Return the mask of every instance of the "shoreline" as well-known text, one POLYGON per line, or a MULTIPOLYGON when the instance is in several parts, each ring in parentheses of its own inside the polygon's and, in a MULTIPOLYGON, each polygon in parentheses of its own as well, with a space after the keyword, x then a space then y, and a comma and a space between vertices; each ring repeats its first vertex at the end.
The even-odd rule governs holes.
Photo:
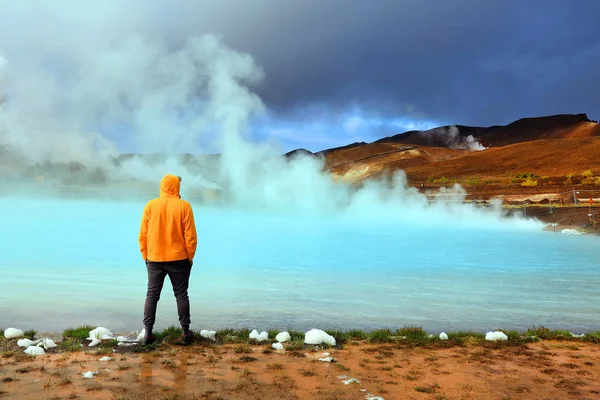
MULTIPOLYGON (((497 328, 481 330, 428 330, 419 325, 405 325, 399 328, 347 329, 333 329, 325 327, 302 330, 276 329, 259 330, 269 335, 263 341, 267 343, 274 343, 277 333, 288 332, 298 341, 307 331, 315 329, 326 333, 333 337, 339 343, 346 343, 352 340, 369 340, 374 337, 376 341, 394 342, 412 338, 421 341, 437 341, 442 333, 452 337, 471 337, 479 340, 484 338, 489 332, 503 332, 513 341, 520 342, 537 342, 536 337, 540 339, 550 339, 584 341, 589 341, 600 344, 600 324, 597 329, 580 330, 568 328, 564 329, 551 329, 542 325, 533 325, 527 329, 513 329, 497 328)), ((57 342, 69 339, 76 339, 87 345, 92 341, 84 335, 88 335, 95 329, 108 330, 112 338, 108 341, 116 345, 119 338, 128 338, 122 342, 139 342, 144 331, 132 330, 112 331, 104 326, 86 324, 76 327, 70 327, 62 331, 39 331, 35 329, 22 329, 11 326, 0 327, 0 344, 21 339, 40 340, 46 337, 57 342), (4 337, 7 329, 22 331, 21 336, 10 338, 4 337)), ((244 328, 227 328, 215 330, 199 329, 190 328, 196 340, 205 341, 205 332, 212 332, 212 341, 216 344, 248 343, 254 340, 248 336, 257 329, 244 328)), ((153 330, 159 341, 163 338, 167 338, 167 343, 179 337, 182 332, 180 327, 171 324, 165 328, 153 330)))
POLYGON ((0 398, 37 399, 41 397, 56 399, 117 399, 138 400, 171 399, 187 400, 198 399, 387 399, 536 399, 595 398, 600 392, 600 331, 587 337, 572 337, 567 331, 552 331, 542 327, 520 334, 507 330, 508 340, 487 341, 481 334, 464 332, 448 333, 448 339, 432 338, 422 329, 412 326, 393 331, 379 330, 368 333, 357 331, 338 332, 335 346, 305 344, 300 336, 303 332, 290 332, 291 340, 283 343, 284 350, 274 350, 272 334, 266 343, 249 339, 248 330, 218 331, 215 340, 198 338, 189 346, 178 346, 179 330, 171 327, 161 332, 161 342, 149 347, 117 346, 109 339, 91 348, 88 340, 75 338, 89 333, 82 327, 66 331, 70 345, 48 349, 46 354, 34 357, 24 354, 13 339, 0 339, 0 398))

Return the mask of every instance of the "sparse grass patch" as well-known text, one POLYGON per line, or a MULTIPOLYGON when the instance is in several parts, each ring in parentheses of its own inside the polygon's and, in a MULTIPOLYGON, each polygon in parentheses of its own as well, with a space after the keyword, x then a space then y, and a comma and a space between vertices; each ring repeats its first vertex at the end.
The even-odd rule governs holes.
POLYGON ((309 369, 302 368, 297 371, 299 371, 301 375, 306 376, 317 376, 317 374, 314 370, 313 368, 309 369))
POLYGON ((563 363, 559 365, 565 368, 572 369, 577 369, 580 367, 576 364, 572 363, 563 363))
POLYGON ((347 336, 349 340, 366 340, 368 336, 368 334, 361 330, 351 330, 347 332, 347 336))
POLYGON ((597 343, 595 344, 600 344, 600 331, 596 332, 592 332, 585 334, 584 338, 583 336, 583 341, 588 342, 597 343))
POLYGON ((245 344, 241 344, 234 349, 234 352, 237 354, 247 354, 252 353, 252 350, 249 345, 245 344))
POLYGON ((2 377, 2 382, 7 383, 13 382, 18 380, 18 379, 11 377, 4 377, 3 379, 2 377))
POLYGON ((408 371, 407 374, 404 375, 403 378, 410 381, 414 381, 419 379, 421 375, 421 372, 417 371, 408 371))
POLYGON ((531 187, 536 186, 538 185, 538 181, 531 178, 527 178, 526 180, 521 183, 521 186, 527 187, 531 187))
POLYGON ((37 334, 37 331, 33 329, 28 330, 24 331, 24 336, 25 338, 33 340, 37 334))
POLYGON ((335 364, 337 368, 341 371, 349 371, 350 369, 344 365, 340 363, 337 363, 335 364))
POLYGON ((132 366, 128 363, 118 363, 117 366, 118 366, 118 370, 121 371, 128 370, 132 368, 132 366))
POLYGON ((103 385, 98 383, 93 383, 92 385, 87 388, 86 389, 87 392, 100 391, 104 389, 103 385))
POLYGON ((574 175, 573 173, 570 173, 565 176, 566 178, 565 183, 568 184, 572 184, 572 179, 574 175))
POLYGON ((245 355, 239 358, 239 361, 244 362, 251 362, 259 360, 257 358, 245 355))
POLYGON ((171 360, 167 359, 165 359, 161 361, 161 363, 162 365, 168 368, 175 368, 175 362, 171 360))
POLYGON ((294 342, 302 342, 303 344, 305 337, 305 333, 300 331, 288 331, 291 337, 291 341, 294 342))
POLYGON ((25 374, 30 372, 31 371, 31 367, 29 366, 25 366, 27 367, 22 367, 15 370, 15 372, 22 374, 25 374))
POLYGON ((565 389, 570 394, 576 395, 579 394, 578 390, 578 387, 583 386, 586 384, 584 380, 578 379, 563 379, 555 383, 554 387, 561 389, 565 389))
POLYGON ((573 338, 571 334, 567 331, 563 330, 551 330, 543 326, 534 326, 527 330, 522 336, 535 336, 541 339, 550 340, 567 340, 573 338))
POLYGON ((368 342, 375 343, 385 343, 393 341, 392 336, 393 338, 393 332, 389 329, 385 328, 387 329, 381 329, 375 330, 369 333, 367 339, 368 342))
POLYGON ((64 339, 63 341, 58 343, 58 347, 59 349, 64 351, 71 352, 80 351, 82 347, 81 345, 81 341, 78 339, 74 338, 64 339))
POLYGON ((285 348, 289 351, 299 351, 304 349, 304 340, 303 338, 300 340, 293 340, 290 342, 286 342, 285 348))
POLYGON ((83 325, 76 328, 70 328, 63 331, 63 337, 66 338, 73 338, 83 340, 87 339, 89 336, 89 332, 96 328, 96 327, 88 325, 83 325))
POLYGON ((350 338, 347 332, 345 332, 337 330, 326 330, 326 333, 334 337, 336 341, 336 345, 341 345, 347 343, 350 338))
POLYGON ((396 334, 407 339, 405 340, 416 341, 422 341, 430 339, 428 333, 420 326, 415 326, 411 325, 409 326, 405 326, 397 330, 396 334))
POLYGON ((222 343, 248 343, 250 339, 249 340, 249 335, 251 330, 247 328, 237 329, 238 330, 230 329, 218 330, 215 336, 217 340, 222 343))
POLYGON ((435 383, 433 384, 432 384, 424 386, 418 386, 413 389, 416 391, 422 393, 434 393, 438 389, 440 388, 439 384, 435 383))
POLYGON ((270 363, 272 364, 267 364, 266 367, 269 370, 282 370, 283 368, 283 364, 281 363, 270 363))
POLYGON ((173 343, 181 339, 182 333, 182 328, 178 327, 172 325, 157 333, 156 334, 157 339, 166 343, 173 343))

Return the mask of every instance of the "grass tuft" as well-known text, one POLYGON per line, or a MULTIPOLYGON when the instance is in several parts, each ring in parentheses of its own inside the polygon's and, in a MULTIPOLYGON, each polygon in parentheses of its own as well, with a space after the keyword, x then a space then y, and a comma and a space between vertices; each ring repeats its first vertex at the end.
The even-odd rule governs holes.
POLYGON ((373 331, 368 335, 367 340, 372 343, 386 343, 394 340, 391 338, 394 336, 392 331, 391 330, 386 328, 387 329, 381 329, 373 331))
POLYGON ((58 343, 58 348, 61 350, 69 352, 73 352, 80 351, 82 348, 81 344, 82 344, 80 340, 75 338, 68 338, 58 343))
POLYGON ((38 332, 36 330, 32 329, 24 331, 24 337, 28 339, 34 340, 38 332))
POLYGON ((70 328, 63 331, 63 337, 66 338, 73 338, 83 340, 87 339, 89 336, 89 332, 96 328, 95 326, 85 325, 83 325, 76 328, 70 328))
POLYGON ((534 326, 524 333, 524 336, 535 336, 541 339, 552 340, 564 340, 573 339, 572 335, 567 331, 563 330, 551 330, 543 326, 534 326))
POLYGON ((156 336, 157 340, 167 343, 173 343, 181 339, 182 333, 183 333, 181 327, 174 326, 172 325, 157 333, 156 332, 156 336))
POLYGON ((226 329, 217 331, 215 336, 218 342, 223 343, 249 343, 250 340, 249 337, 251 330, 247 328, 242 328, 240 329, 226 329))
POLYGON ((410 326, 405 326, 397 330, 396 334, 399 336, 404 337, 408 340, 413 341, 421 341, 430 339, 428 333, 420 326, 408 325, 410 326))

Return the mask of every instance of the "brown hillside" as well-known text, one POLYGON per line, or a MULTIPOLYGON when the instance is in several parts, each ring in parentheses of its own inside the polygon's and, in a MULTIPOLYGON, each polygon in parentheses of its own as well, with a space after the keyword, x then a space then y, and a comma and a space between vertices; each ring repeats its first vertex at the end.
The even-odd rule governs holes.
POLYGON ((425 165, 405 168, 407 175, 412 182, 424 181, 432 177, 451 177, 462 178, 479 176, 484 177, 514 176, 518 173, 533 173, 538 176, 557 177, 563 177, 570 173, 578 175, 589 169, 600 174, 600 137, 587 137, 585 138, 572 138, 557 140, 541 140, 488 149, 484 151, 468 153, 462 157, 425 165))
POLYGON ((355 182, 380 175, 386 171, 415 167, 463 156, 466 151, 439 147, 429 147, 412 145, 373 143, 362 146, 342 149, 327 153, 325 157, 326 165, 335 177, 355 182))
POLYGON ((407 175, 409 185, 418 187, 425 191, 458 183, 466 189, 470 198, 485 199, 501 194, 515 196, 542 196, 575 190, 589 189, 600 192, 600 124, 588 119, 586 114, 578 114, 521 119, 508 125, 485 128, 460 126, 439 128, 424 132, 412 132, 381 139, 372 143, 354 143, 348 146, 325 150, 316 154, 325 157, 326 165, 334 178, 358 184, 369 179, 377 179, 402 169, 407 175), (466 138, 470 135, 488 148, 482 151, 465 148, 466 138), (584 178, 583 171, 592 171, 592 177, 584 178), (464 148, 449 148, 457 144, 464 148))
MULTIPOLYGON (((505 126, 475 127, 455 125, 458 130, 458 137, 463 138, 471 135, 486 147, 496 147, 535 140, 548 139, 559 139, 577 137, 589 137, 600 136, 600 125, 595 121, 590 120, 586 114, 563 114, 559 115, 520 119, 505 126)), ((446 147, 451 147, 454 143, 449 142, 448 132, 452 126, 445 126, 425 131, 411 131, 380 139, 376 143, 399 143, 446 147)))

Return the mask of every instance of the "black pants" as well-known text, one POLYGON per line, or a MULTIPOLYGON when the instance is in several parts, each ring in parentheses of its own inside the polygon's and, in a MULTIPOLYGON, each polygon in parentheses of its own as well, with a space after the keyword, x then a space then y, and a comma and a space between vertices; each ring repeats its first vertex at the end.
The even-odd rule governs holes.
POLYGON ((191 264, 189 260, 184 260, 165 262, 157 262, 147 261, 146 263, 148 274, 148 287, 144 310, 144 318, 143 322, 146 329, 152 329, 155 322, 157 304, 160 298, 161 293, 165 277, 168 275, 171 282, 176 300, 180 325, 185 326, 190 326, 190 307, 188 293, 189 280, 191 269, 191 264))

